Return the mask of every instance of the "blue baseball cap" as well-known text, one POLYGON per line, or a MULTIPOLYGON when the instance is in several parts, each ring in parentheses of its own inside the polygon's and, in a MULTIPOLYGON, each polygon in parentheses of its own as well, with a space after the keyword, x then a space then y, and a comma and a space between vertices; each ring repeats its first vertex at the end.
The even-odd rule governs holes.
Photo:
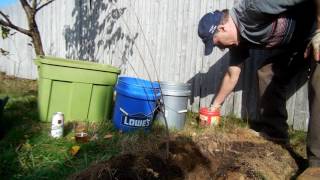
POLYGON ((214 45, 215 46, 213 42, 213 36, 214 34, 217 30, 218 25, 221 23, 221 20, 223 16, 223 12, 218 10, 216 10, 216 11, 208 13, 203 16, 199 22, 198 29, 198 34, 199 36, 202 40, 205 45, 205 49, 204 54, 207 55, 211 54, 213 50, 214 45))

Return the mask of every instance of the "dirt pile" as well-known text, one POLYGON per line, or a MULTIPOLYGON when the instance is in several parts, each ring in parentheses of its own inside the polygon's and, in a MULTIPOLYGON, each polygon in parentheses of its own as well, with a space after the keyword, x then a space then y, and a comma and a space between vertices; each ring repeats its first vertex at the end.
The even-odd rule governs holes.
MULTIPOLYGON (((240 129, 232 133, 209 132, 194 136, 177 135, 170 140, 170 153, 168 161, 165 158, 165 143, 159 143, 156 149, 149 152, 125 152, 121 155, 114 157, 107 161, 101 162, 90 167, 82 172, 73 175, 70 179, 288 179, 292 177, 297 169, 297 165, 286 149, 271 142, 269 142, 255 135, 250 130, 240 129)), ((139 146, 138 142, 135 146, 139 146)))

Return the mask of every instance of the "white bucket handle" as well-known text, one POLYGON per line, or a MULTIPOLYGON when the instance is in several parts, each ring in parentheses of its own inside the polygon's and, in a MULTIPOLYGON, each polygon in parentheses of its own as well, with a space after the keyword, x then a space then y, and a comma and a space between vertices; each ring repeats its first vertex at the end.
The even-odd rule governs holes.
POLYGON ((179 114, 183 113, 187 113, 187 111, 189 110, 186 109, 178 111, 179 114))
POLYGON ((120 111, 127 116, 129 115, 125 110, 120 107, 120 111))
MULTIPOLYGON (((119 109, 125 116, 129 116, 129 113, 124 110, 124 109, 120 107, 119 109)), ((154 113, 157 108, 157 106, 155 109, 148 114, 146 115, 144 113, 141 113, 142 114, 144 114, 144 115, 148 117, 154 113)), ((139 113, 137 113, 139 114, 141 114, 139 113)))

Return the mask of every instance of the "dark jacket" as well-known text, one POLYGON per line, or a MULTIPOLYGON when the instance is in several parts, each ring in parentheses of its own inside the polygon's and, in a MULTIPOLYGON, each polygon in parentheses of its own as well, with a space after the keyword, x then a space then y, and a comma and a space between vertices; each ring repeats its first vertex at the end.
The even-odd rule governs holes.
POLYGON ((250 54, 243 49, 254 48, 294 48, 301 49, 305 48, 314 30, 316 15, 314 6, 312 0, 239 0, 230 11, 230 15, 237 27, 240 34, 240 46, 230 49, 232 58, 239 62, 245 59, 250 54))

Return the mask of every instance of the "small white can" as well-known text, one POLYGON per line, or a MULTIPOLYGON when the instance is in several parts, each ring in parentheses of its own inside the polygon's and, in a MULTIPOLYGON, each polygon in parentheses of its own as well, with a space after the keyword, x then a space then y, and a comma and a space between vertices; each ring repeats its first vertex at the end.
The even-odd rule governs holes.
POLYGON ((64 114, 61 112, 55 112, 52 118, 51 132, 51 136, 55 138, 59 138, 63 136, 64 119, 64 114))

